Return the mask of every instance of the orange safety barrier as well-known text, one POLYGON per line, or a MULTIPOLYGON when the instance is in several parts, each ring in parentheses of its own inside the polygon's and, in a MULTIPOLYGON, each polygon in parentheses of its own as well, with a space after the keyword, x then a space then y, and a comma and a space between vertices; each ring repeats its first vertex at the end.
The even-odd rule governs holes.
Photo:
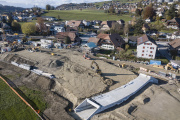
POLYGON ((18 92, 13 88, 12 88, 6 80, 0 76, 0 80, 1 78, 12 90, 17 96, 19 96, 20 99, 34 111, 38 116, 41 120, 45 120, 39 115, 40 111, 41 110, 34 110, 34 109, 24 98, 20 96, 18 92))

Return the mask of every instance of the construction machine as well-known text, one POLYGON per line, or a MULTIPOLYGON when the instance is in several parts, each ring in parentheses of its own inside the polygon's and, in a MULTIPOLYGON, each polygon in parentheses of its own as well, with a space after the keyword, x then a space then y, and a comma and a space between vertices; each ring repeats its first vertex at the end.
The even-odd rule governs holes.
POLYGON ((126 64, 124 62, 122 65, 122 68, 125 68, 126 66, 126 64))
POLYGON ((165 66, 165 70, 170 70, 175 71, 177 70, 173 68, 173 66, 169 63, 165 66))
POLYGON ((40 47, 35 47, 31 49, 36 52, 39 51, 40 51, 40 47))
POLYGON ((56 54, 52 53, 50 54, 53 56, 56 54))
POLYGON ((101 73, 101 69, 100 69, 98 64, 93 60, 91 64, 91 68, 94 69, 93 65, 94 63, 97 68, 96 71, 97 76, 98 75, 100 75, 101 79, 103 82, 105 84, 109 86, 113 85, 113 81, 110 79, 106 78, 102 76, 101 75, 102 71, 101 73))
POLYGON ((97 74, 100 75, 101 75, 101 69, 100 69, 98 64, 93 60, 91 64, 91 68, 94 69, 93 64, 95 64, 97 68, 96 71, 97 74))

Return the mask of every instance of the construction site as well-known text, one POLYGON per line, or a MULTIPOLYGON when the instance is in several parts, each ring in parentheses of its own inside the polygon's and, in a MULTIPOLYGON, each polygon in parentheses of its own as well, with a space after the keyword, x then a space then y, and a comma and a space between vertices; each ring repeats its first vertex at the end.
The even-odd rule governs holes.
POLYGON ((180 74, 172 71, 172 73, 176 74, 177 80, 171 80, 171 85, 167 79, 162 80, 158 78, 153 78, 154 82, 153 83, 151 77, 146 76, 147 69, 151 71, 157 72, 161 71, 167 73, 171 72, 168 68, 164 69, 135 63, 126 62, 101 59, 89 55, 85 55, 77 50, 73 49, 43 49, 39 50, 35 47, 32 51, 28 49, 14 52, 8 52, 0 55, 0 71, 1 75, 5 76, 13 82, 17 87, 21 86, 25 86, 31 89, 43 91, 44 95, 43 97, 49 106, 43 111, 42 118, 49 120, 72 120, 74 119, 79 120, 83 119, 100 120, 116 120, 139 119, 154 120, 167 119, 176 120, 180 118, 180 89, 180 83, 178 81, 180 74), (85 106, 88 108, 83 108, 82 105, 86 100, 95 102, 88 102, 93 104, 97 107, 96 112, 94 110, 91 115, 83 116, 79 112, 89 108, 89 106, 85 106), (139 74, 141 70, 144 70, 143 75, 139 74), (108 99, 109 94, 113 95, 108 99), (121 90, 122 87, 125 90, 121 90), (103 101, 109 101, 106 103, 103 101), (114 92, 119 90, 119 92, 114 92))

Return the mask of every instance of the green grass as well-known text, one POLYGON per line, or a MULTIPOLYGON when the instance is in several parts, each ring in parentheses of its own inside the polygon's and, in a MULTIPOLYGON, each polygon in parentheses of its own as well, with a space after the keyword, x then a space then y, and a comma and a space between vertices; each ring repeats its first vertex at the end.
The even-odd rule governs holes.
POLYGON ((159 59, 155 59, 153 60, 161 61, 162 64, 168 64, 170 62, 165 58, 161 58, 159 59))
POLYGON ((81 10, 83 11, 77 10, 61 10, 63 11, 55 10, 53 10, 49 11, 49 12, 42 15, 43 16, 52 16, 57 18, 59 14, 61 20, 62 19, 63 21, 68 20, 99 20, 103 21, 110 20, 118 20, 122 19, 126 21, 128 21, 132 19, 130 16, 131 15, 123 15, 119 16, 115 15, 110 15, 106 13, 104 13, 104 10, 81 10))
POLYGON ((34 113, 32 109, 28 106, 13 92, 3 81, 3 80, 0 79, 0 119, 3 120, 39 120, 39 117, 34 113))
POLYGON ((179 31, 177 30, 172 29, 168 29, 166 30, 162 30, 159 32, 171 33, 176 32, 174 31, 179 31))
POLYGON ((39 110, 42 112, 47 108, 47 104, 43 98, 43 94, 39 91, 35 90, 32 90, 24 86, 22 86, 18 88, 22 91, 23 91, 24 94, 21 96, 26 96, 23 98, 27 98, 26 99, 31 105, 34 109, 39 110))
MULTIPOLYGON (((30 23, 28 22, 18 22, 21 26, 25 23, 30 23)), ((37 20, 31 20, 30 22, 35 24, 37 20)))

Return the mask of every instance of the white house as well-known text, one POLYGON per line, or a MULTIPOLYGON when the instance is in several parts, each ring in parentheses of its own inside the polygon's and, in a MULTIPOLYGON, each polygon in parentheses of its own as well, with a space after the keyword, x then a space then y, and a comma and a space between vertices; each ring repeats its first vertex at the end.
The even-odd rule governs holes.
POLYGON ((154 59, 156 54, 157 46, 155 41, 151 38, 146 35, 143 35, 143 36, 137 39, 137 57, 140 58, 154 59))
POLYGON ((146 23, 150 23, 151 21, 150 17, 149 19, 148 17, 145 21, 146 23))
POLYGON ((47 16, 42 16, 43 19, 49 21, 56 21, 57 19, 55 17, 47 16))
POLYGON ((85 26, 89 27, 91 24, 91 22, 89 21, 84 20, 82 21, 85 26))
POLYGON ((55 33, 60 32, 65 32, 65 28, 60 26, 55 26, 54 29, 55 33))
POLYGON ((167 34, 166 37, 168 39, 176 39, 180 38, 180 31, 177 31, 172 34, 167 34))

